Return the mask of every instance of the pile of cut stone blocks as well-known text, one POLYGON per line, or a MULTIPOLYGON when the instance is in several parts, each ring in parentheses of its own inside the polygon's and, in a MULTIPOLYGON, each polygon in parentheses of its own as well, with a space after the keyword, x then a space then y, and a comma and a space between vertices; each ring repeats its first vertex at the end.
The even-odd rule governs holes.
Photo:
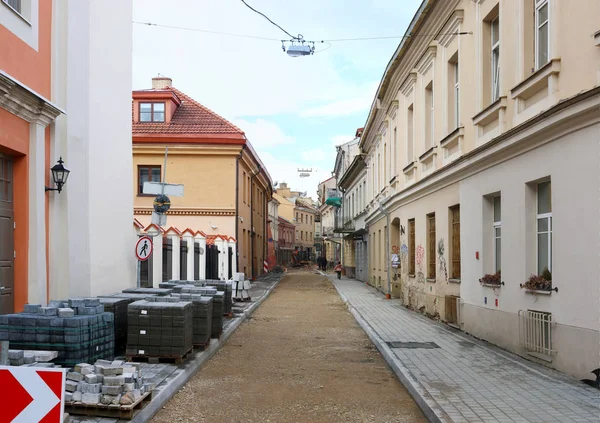
POLYGON ((137 301, 128 305, 128 332, 126 352, 127 356, 165 357, 176 358, 182 358, 193 349, 193 306, 191 302, 184 302, 177 298, 171 298, 163 297, 159 299, 151 296, 150 301, 137 301))
POLYGON ((103 305, 106 312, 114 313, 114 325, 115 341, 114 356, 116 357, 124 355, 127 341, 127 328, 128 324, 127 319, 127 306, 135 300, 131 298, 119 298, 115 297, 111 298, 101 298, 99 300, 101 305, 103 305))
MULTIPOLYGON (((172 293, 172 297, 179 297, 189 295, 199 295, 205 297, 212 297, 213 301, 211 329, 211 338, 219 338, 223 330, 223 325, 224 303, 225 293, 222 291, 218 291, 217 288, 208 286, 202 287, 191 285, 181 285, 176 288, 179 292, 172 293)), ((183 297, 182 300, 186 300, 183 297)))
POLYGON ((106 313, 98 298, 74 298, 67 301, 52 301, 46 306, 27 304, 23 313, 4 315, 0 315, 0 341, 9 341, 11 349, 34 350, 52 350, 57 352, 55 363, 67 367, 71 367, 77 363, 94 361, 99 358, 112 360, 114 352, 114 318, 112 313, 106 313))
POLYGON ((224 292, 224 299, 223 314, 230 316, 233 310, 233 282, 229 281, 213 280, 169 280, 171 281, 159 284, 160 288, 172 289, 174 293, 181 293, 183 288, 188 285, 199 287, 215 287, 219 291, 224 292))
POLYGON ((8 353, 9 365, 12 366, 37 367, 44 367, 46 368, 61 367, 51 362, 56 359, 58 355, 58 351, 41 351, 21 350, 9 349, 8 353))
POLYGON ((149 295, 166 296, 172 293, 172 289, 164 288, 130 288, 123 290, 122 293, 127 293, 144 294, 149 295))
POLYGON ((153 388, 152 384, 145 383, 139 369, 139 365, 135 363, 128 363, 121 361, 115 361, 97 360, 94 365, 85 363, 77 364, 72 371, 66 374, 65 391, 65 401, 66 405, 82 403, 89 405, 130 405, 139 400, 146 392, 150 392, 153 388))
POLYGON ((234 273, 233 276, 232 286, 233 292, 233 298, 239 301, 250 301, 251 299, 249 292, 251 286, 250 281, 245 279, 245 273, 234 273))

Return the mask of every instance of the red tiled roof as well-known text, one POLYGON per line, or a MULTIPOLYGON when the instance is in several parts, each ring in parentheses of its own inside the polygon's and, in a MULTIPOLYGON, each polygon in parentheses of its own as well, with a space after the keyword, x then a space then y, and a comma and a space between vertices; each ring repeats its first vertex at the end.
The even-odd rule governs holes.
POLYGON ((217 134, 221 135, 228 134, 245 135, 242 130, 225 119, 199 103, 182 92, 173 87, 168 87, 164 89, 150 90, 143 90, 134 92, 134 99, 137 93, 150 93, 154 92, 162 94, 169 92, 173 93, 181 102, 174 113, 170 122, 159 123, 153 122, 137 122, 133 121, 133 101, 132 104, 132 134, 217 134))

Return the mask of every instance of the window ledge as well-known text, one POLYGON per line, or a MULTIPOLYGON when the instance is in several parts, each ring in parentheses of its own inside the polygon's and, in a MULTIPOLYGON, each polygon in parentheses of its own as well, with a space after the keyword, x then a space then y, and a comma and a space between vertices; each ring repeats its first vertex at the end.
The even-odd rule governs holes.
POLYGON ((427 278, 426 281, 430 283, 435 283, 436 281, 436 279, 434 278, 427 278))
POLYGON ((409 274, 408 276, 412 278, 415 278, 416 274, 409 274))
POLYGON ((451 132, 444 138, 440 141, 440 146, 443 148, 451 147, 452 146, 457 142, 460 137, 464 136, 464 126, 460 126, 451 132))
POLYGON ((528 351, 527 354, 528 355, 547 362, 550 363, 554 362, 553 361, 552 357, 545 354, 528 351))
POLYGON ((550 76, 560 73, 560 67, 561 59, 559 58, 552 59, 545 65, 539 69, 516 86, 510 90, 512 99, 518 99, 526 100, 542 89, 548 86, 550 76))
POLYGON ((481 286, 495 288, 501 288, 502 286, 502 284, 495 284, 485 283, 481 283, 481 286))
POLYGON ((594 34, 594 40, 595 46, 600 47, 600 30, 594 34))
POLYGON ((395 182, 396 182, 397 178, 397 176, 394 176, 389 182, 390 186, 391 185, 395 182))
POLYGON ((526 289, 526 293, 546 295, 550 295, 552 294, 552 290, 536 290, 526 289))
POLYGON ((448 282, 450 283, 461 284, 461 279, 449 279, 448 282))
POLYGON ((0 3, 4 4, 7 8, 11 10, 12 12, 13 13, 26 23, 27 25, 32 26, 31 22, 24 17, 20 12, 16 10, 11 6, 4 0, 0 0, 0 3))
POLYGON ((424 153, 418 158, 421 163, 425 163, 431 161, 433 158, 437 153, 436 148, 438 147, 434 146, 433 146, 424 153))
POLYGON ((413 170, 416 166, 416 162, 414 161, 410 163, 403 169, 403 173, 408 173, 413 170))
POLYGON ((507 104, 507 100, 506 96, 501 96, 501 97, 484 109, 479 113, 472 118, 474 125, 481 126, 485 126, 491 122, 499 118, 500 110, 505 109, 507 104))

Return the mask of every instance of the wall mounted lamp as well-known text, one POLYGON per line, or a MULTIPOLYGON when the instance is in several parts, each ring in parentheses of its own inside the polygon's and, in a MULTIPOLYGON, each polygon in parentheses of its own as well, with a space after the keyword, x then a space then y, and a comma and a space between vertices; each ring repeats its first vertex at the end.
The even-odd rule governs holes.
POLYGON ((51 188, 45 187, 45 191, 57 191, 60 193, 64 184, 66 184, 70 171, 63 166, 63 161, 61 156, 57 164, 51 168, 52 176, 54 182, 57 188, 51 188))

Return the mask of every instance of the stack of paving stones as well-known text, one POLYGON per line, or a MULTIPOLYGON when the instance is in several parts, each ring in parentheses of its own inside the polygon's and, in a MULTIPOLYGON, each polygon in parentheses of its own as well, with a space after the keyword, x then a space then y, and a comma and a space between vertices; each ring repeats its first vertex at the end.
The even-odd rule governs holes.
POLYGON ((139 400, 146 392, 150 392, 153 388, 152 384, 145 383, 143 378, 139 371, 139 363, 126 363, 122 361, 115 361, 97 360, 94 365, 84 363, 78 364, 71 371, 66 374, 65 391, 65 404, 70 405, 82 403, 88 405, 130 405, 139 400))
POLYGON ((58 352, 54 363, 71 368, 76 363, 93 361, 97 359, 113 359, 114 349, 114 318, 112 313, 106 313, 98 298, 74 298, 67 301, 52 301, 46 308, 40 305, 30 304, 25 305, 24 312, 18 314, 0 315, 0 341, 9 341, 11 349, 34 350, 50 350, 58 352))
POLYGON ((198 287, 216 287, 218 291, 224 292, 224 309, 223 313, 226 315, 231 316, 233 309, 233 284, 231 281, 211 280, 171 280, 171 281, 162 283, 158 286, 162 288, 172 289, 174 293, 182 293, 182 288, 186 285, 190 285, 198 287))
POLYGON ((182 301, 188 301, 193 303, 193 342, 194 346, 199 347, 206 348, 210 341, 212 333, 213 298, 200 295, 199 294, 183 293, 178 298, 182 301))
POLYGON ((132 298, 106 298, 100 297, 99 300, 101 305, 103 305, 105 312, 113 313, 114 317, 114 329, 115 341, 114 356, 117 357, 125 354, 125 350, 127 341, 127 305, 136 300, 132 298))
POLYGON ((130 288, 122 291, 122 293, 130 293, 150 295, 165 296, 166 296, 172 293, 172 289, 164 288, 130 288))
POLYGON ((198 295, 206 297, 212 297, 213 301, 211 338, 214 338, 218 339, 222 333, 223 329, 224 299, 225 293, 213 287, 201 287, 190 285, 182 285, 177 288, 181 291, 171 295, 179 297, 186 294, 191 295, 198 295))
POLYGON ((193 347, 193 304, 189 302, 183 302, 177 298, 161 298, 160 302, 151 297, 151 301, 137 301, 128 305, 128 331, 126 353, 128 357, 138 356, 145 357, 183 358, 193 347))
POLYGON ((9 349, 8 353, 9 363, 10 366, 37 367, 47 368, 60 367, 60 366, 53 363, 51 362, 58 357, 58 351, 41 351, 21 350, 9 349))

